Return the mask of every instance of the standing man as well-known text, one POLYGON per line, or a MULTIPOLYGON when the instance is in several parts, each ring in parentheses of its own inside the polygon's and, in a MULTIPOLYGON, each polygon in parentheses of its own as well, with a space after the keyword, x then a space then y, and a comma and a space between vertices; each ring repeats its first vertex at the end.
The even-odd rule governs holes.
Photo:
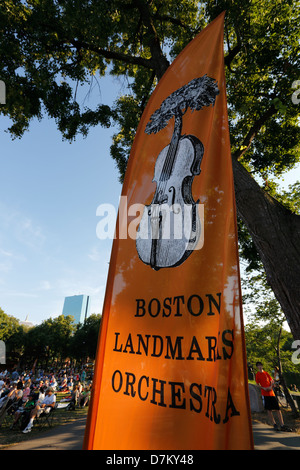
POLYGON ((267 410, 270 422, 272 423, 276 431, 291 431, 288 427, 284 425, 282 414, 279 407, 279 404, 275 395, 273 388, 274 381, 271 376, 267 372, 263 370, 263 366, 261 362, 257 362, 256 365, 258 372, 256 373, 255 380, 257 384, 261 387, 261 393, 263 397, 264 405, 265 409, 267 410), (275 420, 273 414, 273 410, 276 414, 280 425, 277 424, 275 420))

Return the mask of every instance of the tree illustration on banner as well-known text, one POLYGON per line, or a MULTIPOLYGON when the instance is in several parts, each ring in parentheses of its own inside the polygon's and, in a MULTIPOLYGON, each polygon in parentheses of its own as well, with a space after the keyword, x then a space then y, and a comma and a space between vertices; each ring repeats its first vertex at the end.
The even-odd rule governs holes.
POLYGON ((192 196, 191 188, 194 176, 199 174, 204 151, 204 147, 201 141, 194 135, 181 135, 183 117, 189 108, 193 111, 198 111, 207 106, 214 105, 216 97, 219 93, 216 80, 205 75, 202 77, 193 79, 187 84, 176 90, 163 101, 160 107, 152 115, 145 129, 146 134, 157 133, 167 125, 170 119, 174 116, 174 129, 171 141, 159 154, 155 164, 154 181, 158 184, 151 205, 146 206, 138 229, 136 244, 138 253, 141 260, 156 270, 167 267, 174 267, 183 263, 196 248, 201 234, 201 224, 198 209, 199 201, 195 202, 192 196))

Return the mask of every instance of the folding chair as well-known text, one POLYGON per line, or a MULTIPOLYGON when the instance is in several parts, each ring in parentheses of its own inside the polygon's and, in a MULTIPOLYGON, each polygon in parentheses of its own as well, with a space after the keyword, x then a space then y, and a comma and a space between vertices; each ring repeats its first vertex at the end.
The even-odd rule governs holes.
POLYGON ((12 399, 8 397, 7 398, 0 410, 0 428, 7 419, 8 417, 12 416, 19 405, 21 399, 15 399, 17 398, 12 399))
POLYGON ((56 408, 57 408, 57 402, 54 407, 51 407, 50 411, 46 412, 47 411, 42 412, 39 416, 36 417, 36 423, 40 426, 38 427, 43 428, 47 423, 50 428, 52 427, 52 425, 54 416, 56 408))
POLYGON ((8 406, 9 398, 6 398, 6 401, 4 401, 2 406, 0 410, 0 428, 5 420, 7 414, 8 408, 8 406))

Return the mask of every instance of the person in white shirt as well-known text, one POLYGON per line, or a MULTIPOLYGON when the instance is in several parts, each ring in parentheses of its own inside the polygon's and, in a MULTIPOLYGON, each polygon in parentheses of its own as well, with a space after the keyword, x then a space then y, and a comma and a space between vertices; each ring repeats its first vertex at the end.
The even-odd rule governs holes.
POLYGON ((38 398, 36 402, 36 404, 41 404, 43 401, 45 397, 45 391, 44 391, 45 389, 42 385, 39 389, 39 393, 38 398))
POLYGON ((46 413, 50 413, 51 409, 55 407, 56 401, 56 396, 53 392, 53 390, 50 386, 46 391, 46 393, 45 397, 41 403, 37 404, 33 410, 31 412, 30 418, 29 422, 27 426, 23 431, 23 433, 27 433, 31 431, 33 424, 35 418, 45 412, 46 413))
POLYGON ((57 381, 54 375, 55 374, 52 374, 50 380, 50 387, 54 389, 52 390, 56 390, 58 383, 57 385, 57 381))

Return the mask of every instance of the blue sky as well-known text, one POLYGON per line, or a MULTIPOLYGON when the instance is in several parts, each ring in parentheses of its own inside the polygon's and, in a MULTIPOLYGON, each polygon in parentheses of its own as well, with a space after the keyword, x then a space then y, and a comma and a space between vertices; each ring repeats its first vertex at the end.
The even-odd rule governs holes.
MULTIPOLYGON (((91 313, 101 313, 111 248, 111 240, 98 240, 96 233, 96 227, 100 219, 96 214, 97 207, 101 204, 112 204, 117 210, 121 188, 118 178, 118 172, 109 154, 111 139, 114 130, 98 127, 91 130, 87 138, 78 137, 74 143, 64 142, 54 122, 46 117, 41 121, 32 122, 30 129, 21 139, 12 140, 9 134, 3 131, 10 125, 9 120, 0 115, 1 182, 0 191, 0 307, 8 314, 22 320, 28 316, 28 320, 36 324, 62 313, 64 298, 69 295, 86 294, 91 296, 91 313)), ((92 99, 110 104, 122 87, 108 79, 101 82, 100 93, 98 89, 92 95, 92 99)), ((92 107, 93 103, 85 102, 92 107)))
MULTIPOLYGON (((4 131, 9 125, 9 120, 0 115, 0 148, 1 174, 0 197, 0 308, 22 321, 28 316, 28 320, 36 324, 61 314, 65 296, 86 294, 91 296, 91 313, 101 313, 105 291, 112 241, 99 239, 95 231, 100 218, 96 214, 98 205, 111 203, 117 210, 121 188, 116 167, 109 154, 111 139, 114 129, 93 128, 85 139, 79 136, 72 144, 63 141, 54 121, 46 117, 40 122, 34 121, 22 139, 14 140, 4 131)), ((91 107, 97 103, 111 104, 118 94, 124 92, 124 83, 116 82, 109 77, 100 81, 100 88, 96 87, 88 98, 83 93, 82 98, 91 107)), ((299 179, 299 169, 295 169, 283 183, 285 187, 299 179)))

